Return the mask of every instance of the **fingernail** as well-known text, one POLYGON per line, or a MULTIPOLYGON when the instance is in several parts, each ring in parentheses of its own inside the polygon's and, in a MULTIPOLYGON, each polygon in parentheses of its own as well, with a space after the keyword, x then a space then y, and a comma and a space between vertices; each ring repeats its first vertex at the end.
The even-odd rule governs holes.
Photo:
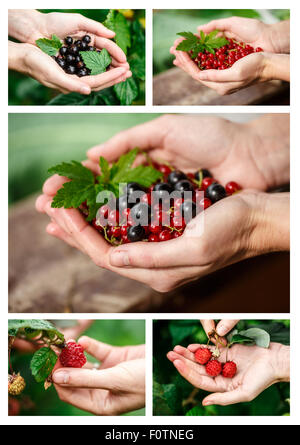
POLYGON ((67 384, 69 380, 69 374, 64 371, 57 371, 53 374, 52 378, 54 383, 63 384, 67 384))
POLYGON ((81 89, 81 93, 87 95, 91 93, 91 91, 90 87, 86 86, 82 86, 81 89))
POLYGON ((227 332, 227 328, 223 325, 221 325, 217 327, 217 332, 220 336, 224 336, 227 332))
POLYGON ((128 78, 132 76, 132 72, 130 71, 129 70, 126 74, 126 78, 128 78))
POLYGON ((129 252, 116 250, 112 252, 110 256, 110 263, 114 266, 120 267, 125 266, 129 266, 129 257, 128 253, 129 252))

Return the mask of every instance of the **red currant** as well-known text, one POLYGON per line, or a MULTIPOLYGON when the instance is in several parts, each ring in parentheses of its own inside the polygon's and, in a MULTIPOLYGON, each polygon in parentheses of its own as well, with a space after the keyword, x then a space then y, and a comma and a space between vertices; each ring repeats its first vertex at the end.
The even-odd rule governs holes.
POLYGON ((171 234, 169 230, 167 229, 163 230, 159 233, 159 241, 167 241, 171 239, 171 234))
POLYGON ((241 186, 237 183, 233 181, 231 181, 227 183, 225 187, 226 193, 229 195, 231 195, 241 190, 241 186))

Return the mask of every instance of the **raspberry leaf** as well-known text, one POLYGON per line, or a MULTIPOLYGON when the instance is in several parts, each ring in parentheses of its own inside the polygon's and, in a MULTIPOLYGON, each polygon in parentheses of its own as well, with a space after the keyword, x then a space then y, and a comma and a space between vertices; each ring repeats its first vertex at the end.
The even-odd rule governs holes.
POLYGON ((239 332, 239 334, 247 337, 253 339, 251 340, 255 341, 256 345, 264 348, 268 348, 270 343, 270 337, 269 333, 262 329, 258 328, 248 328, 250 329, 244 330, 239 332))
POLYGON ((97 51, 80 51, 80 54, 87 68, 91 70, 91 75, 95 75, 103 73, 110 64, 112 59, 111 58, 108 52, 104 47, 99 54, 97 51))
POLYGON ((53 324, 46 320, 29 319, 27 320, 9 320, 8 325, 8 335, 24 339, 29 340, 29 341, 37 337, 44 339, 47 339, 47 343, 58 345, 64 343, 64 335, 58 331, 56 327, 53 324))
POLYGON ((35 41, 36 45, 44 52, 50 56, 55 56, 60 48, 62 47, 62 44, 60 40, 57 36, 53 34, 52 39, 42 38, 35 41))
POLYGON ((228 347, 230 347, 234 344, 239 343, 237 344, 242 344, 255 345, 255 341, 251 338, 247 336, 243 335, 240 334, 240 333, 233 335, 230 342, 228 345, 228 347))
POLYGON ((52 371, 57 361, 57 357, 54 351, 49 347, 43 347, 34 353, 30 363, 31 372, 35 379, 39 383, 45 381, 52 371))
POLYGON ((123 50, 125 54, 127 54, 127 50, 131 45, 130 29, 126 19, 122 13, 118 12, 115 18, 114 25, 114 30, 116 34, 115 39, 117 45, 123 50))

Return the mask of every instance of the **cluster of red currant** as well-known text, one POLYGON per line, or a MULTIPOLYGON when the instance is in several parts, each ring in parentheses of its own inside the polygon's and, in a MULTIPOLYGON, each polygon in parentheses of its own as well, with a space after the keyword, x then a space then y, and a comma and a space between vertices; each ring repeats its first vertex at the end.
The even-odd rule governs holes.
MULTIPOLYGON (((235 62, 244 57, 252 53, 257 52, 261 52, 264 50, 258 46, 255 50, 251 45, 245 43, 236 41, 232 39, 229 39, 229 43, 216 50, 215 55, 205 50, 204 52, 199 52, 197 56, 193 59, 200 69, 203 70, 213 69, 222 70, 230 68, 235 62)), ((192 51, 190 51, 190 55, 192 55, 192 51)))
POLYGON ((138 241, 161 242, 180 237, 183 233, 187 223, 200 212, 206 209, 216 202, 242 189, 236 182, 231 181, 224 187, 215 180, 207 169, 199 170, 195 173, 185 173, 173 169, 167 165, 162 165, 154 163, 153 167, 159 170, 164 176, 162 181, 154 184, 147 190, 136 182, 128 183, 123 195, 110 201, 99 208, 96 219, 92 220, 92 225, 102 234, 108 242, 115 245, 138 241), (139 198, 132 199, 133 194, 139 198))

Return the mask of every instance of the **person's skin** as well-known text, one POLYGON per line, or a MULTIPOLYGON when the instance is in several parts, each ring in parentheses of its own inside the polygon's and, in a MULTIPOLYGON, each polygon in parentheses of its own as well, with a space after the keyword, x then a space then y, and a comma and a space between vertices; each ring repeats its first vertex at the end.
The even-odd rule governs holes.
POLYGON ((202 31, 208 33, 216 29, 223 33, 226 37, 246 42, 254 47, 262 47, 264 51, 259 53, 253 53, 235 62, 232 67, 225 70, 217 70, 213 69, 201 71, 198 67, 186 52, 176 50, 176 48, 183 38, 176 39, 170 50, 171 54, 175 55, 174 65, 182 69, 197 81, 215 90, 218 94, 223 95, 229 94, 256 83, 264 82, 275 79, 289 81, 290 79, 290 61, 289 52, 290 44, 289 21, 285 21, 274 25, 267 25, 258 20, 236 17, 232 17, 226 19, 216 20, 212 21, 205 25, 198 27, 198 32, 202 31))
POLYGON ((101 146, 95 147, 88 152, 88 165, 95 170, 100 154, 110 161, 118 159, 120 155, 137 146, 148 151, 150 157, 164 159, 184 171, 193 171, 197 168, 208 168, 222 184, 235 179, 242 187, 255 189, 242 192, 218 202, 192 220, 181 237, 164 243, 134 243, 112 248, 97 231, 85 221, 82 215, 75 209, 56 209, 51 207, 52 198, 67 179, 55 175, 46 181, 43 188, 44 194, 39 197, 36 203, 37 210, 48 215, 51 219, 47 232, 84 252, 99 266, 144 283, 161 292, 169 291, 185 283, 240 260, 264 253, 289 249, 289 193, 267 194, 263 192, 269 188, 289 181, 289 145, 288 116, 267 116, 245 124, 238 124, 216 117, 182 116, 165 116, 122 132, 101 146), (198 232, 203 225, 204 232, 198 232))
MULTIPOLYGON (((221 320, 216 324, 214 320, 208 319, 201 319, 200 321, 205 332, 208 338, 209 338, 209 334, 213 331, 215 331, 220 338, 222 344, 226 344, 226 338, 224 338, 235 326, 239 321, 240 320, 233 320, 225 319, 221 320)), ((210 338, 210 342, 216 343, 216 340, 214 338, 210 338)))
POLYGON ((57 89, 63 93, 76 92, 83 94, 89 94, 93 91, 98 91, 124 81, 132 75, 124 53, 111 39, 115 34, 96 21, 88 19, 79 14, 55 13, 43 14, 34 10, 9 10, 9 35, 17 39, 22 43, 9 42, 9 69, 15 70, 34 78, 47 87, 57 89), (40 38, 51 38, 53 33, 62 39, 68 35, 75 36, 79 38, 88 33, 91 37, 91 44, 99 49, 106 48, 112 58, 111 69, 104 73, 98 75, 82 77, 66 74, 53 59, 43 52, 36 46, 35 41, 40 38))
POLYGON ((120 347, 113 346, 99 342, 86 336, 79 339, 78 342, 86 352, 96 358, 101 364, 99 368, 94 368, 91 363, 86 364, 83 368, 63 368, 58 360, 52 375, 52 380, 54 384, 58 395, 61 400, 83 410, 88 411, 97 415, 118 415, 145 407, 145 349, 144 345, 120 347))
MULTIPOLYGON (((247 402, 251 401, 267 388, 277 382, 288 382, 290 379, 290 347, 276 343, 270 343, 269 348, 263 348, 256 346, 248 346, 236 344, 229 348, 226 355, 226 348, 221 348, 219 360, 224 363, 227 360, 236 362, 237 368, 237 372, 233 379, 226 378, 221 375, 214 377, 207 375, 205 367, 197 363, 194 358, 195 351, 200 347, 207 345, 191 344, 186 348, 179 345, 175 346, 173 351, 168 352, 167 357, 173 364, 179 373, 195 387, 212 393, 203 399, 202 403, 204 406, 215 405, 229 405, 242 402, 247 402)), ((214 345, 208 347, 214 350, 214 345)))

